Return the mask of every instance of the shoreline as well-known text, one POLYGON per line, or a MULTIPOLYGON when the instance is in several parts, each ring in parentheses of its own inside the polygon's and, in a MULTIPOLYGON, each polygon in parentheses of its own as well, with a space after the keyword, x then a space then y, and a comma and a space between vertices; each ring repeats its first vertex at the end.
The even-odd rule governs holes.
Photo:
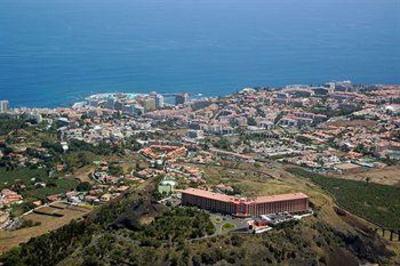
MULTIPOLYGON (((0 95, 0 100, 8 100, 12 108, 17 108, 21 109, 25 108, 30 109, 48 109, 67 108, 71 108, 74 104, 85 101, 89 98, 98 95, 113 95, 122 94, 138 96, 143 95, 147 95, 157 90, 154 89, 140 90, 116 90, 102 91, 100 88, 99 92, 89 92, 79 96, 67 97, 63 103, 55 103, 37 104, 33 103, 28 105, 20 104, 16 103, 12 98, 8 98, 0 95)), ((300 87, 304 86, 311 87, 316 87, 321 86, 325 83, 318 83, 303 84, 297 83, 295 84, 287 84, 283 86, 264 85, 254 86, 245 86, 241 88, 231 89, 230 92, 224 93, 213 93, 201 92, 197 91, 191 92, 191 90, 184 91, 180 90, 169 92, 162 90, 156 92, 162 95, 165 94, 171 94, 188 93, 191 97, 195 98, 200 97, 206 98, 210 98, 227 97, 236 93, 240 91, 245 88, 249 88, 260 89, 267 88, 273 90, 280 90, 291 87, 300 87)), ((398 83, 365 83, 359 82, 353 83, 353 85, 360 86, 374 86, 383 87, 400 86, 400 79, 398 83)), ((324 82, 326 83, 333 82, 342 82, 338 80, 332 80, 324 82)), ((222 92, 226 89, 221 89, 222 92)), ((41 100, 36 100, 39 102, 41 100)))

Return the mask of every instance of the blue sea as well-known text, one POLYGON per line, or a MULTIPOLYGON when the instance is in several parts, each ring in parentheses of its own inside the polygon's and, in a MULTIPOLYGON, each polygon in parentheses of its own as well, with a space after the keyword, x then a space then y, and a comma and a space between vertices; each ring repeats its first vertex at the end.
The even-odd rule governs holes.
POLYGON ((0 99, 8 99, 12 106, 65 106, 93 93, 122 91, 127 92, 176 92, 187 91, 193 94, 201 93, 207 96, 224 95, 248 86, 280 86, 288 84, 314 84, 334 80, 351 80, 357 83, 400 83, 400 0, 66 0, 0 0, 0 99))

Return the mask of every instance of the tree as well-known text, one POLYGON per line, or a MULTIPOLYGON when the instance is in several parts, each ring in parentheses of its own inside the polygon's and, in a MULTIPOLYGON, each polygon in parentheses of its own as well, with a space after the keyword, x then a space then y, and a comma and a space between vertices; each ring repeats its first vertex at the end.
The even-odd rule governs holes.
POLYGON ((115 164, 111 164, 109 167, 109 173, 114 176, 119 176, 123 175, 123 170, 121 166, 115 164))
POLYGON ((247 124, 250 126, 256 126, 257 124, 257 122, 254 117, 249 117, 247 120, 247 124))
POLYGON ((56 143, 52 143, 47 141, 43 141, 45 142, 42 142, 41 146, 48 149, 50 152, 55 153, 63 153, 63 149, 61 145, 62 144, 56 143))
POLYGON ((355 152, 363 154, 368 154, 369 152, 368 148, 366 147, 362 144, 358 144, 354 150, 355 152))
POLYGON ((224 137, 221 138, 215 143, 214 144, 217 148, 225 150, 231 151, 231 148, 230 143, 228 139, 224 137))
POLYGON ((91 184, 88 182, 81 182, 81 184, 80 182, 76 188, 77 191, 89 191, 91 188, 91 184))
POLYGON ((82 167, 90 163, 90 159, 88 158, 88 154, 84 152, 80 152, 79 154, 78 152, 78 160, 80 163, 80 167, 82 167))

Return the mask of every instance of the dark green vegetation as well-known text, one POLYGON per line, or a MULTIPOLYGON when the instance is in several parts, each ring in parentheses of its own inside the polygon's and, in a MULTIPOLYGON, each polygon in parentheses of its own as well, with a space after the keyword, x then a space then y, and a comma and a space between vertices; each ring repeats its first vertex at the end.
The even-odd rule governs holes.
POLYGON ((119 264, 126 260, 134 264, 140 264, 156 259, 163 259, 159 257, 158 248, 163 251, 181 249, 188 240, 203 237, 214 232, 214 228, 209 219, 209 215, 204 212, 190 208, 174 208, 169 210, 148 198, 148 193, 136 195, 131 195, 118 202, 114 202, 100 208, 83 221, 75 222, 65 226, 58 230, 31 240, 26 244, 14 249, 3 256, 0 260, 7 265, 55 265, 69 256, 74 257, 77 250, 80 264, 93 265, 101 265, 105 262, 112 265, 119 264), (151 218, 149 223, 140 221, 144 218, 151 218))
POLYGON ((76 188, 76 190, 81 192, 84 191, 89 191, 91 189, 92 185, 88 182, 81 182, 81 184, 80 182, 76 188))
POLYGON ((224 137, 222 137, 218 139, 219 140, 213 143, 213 144, 216 148, 228 151, 232 151, 231 144, 228 138, 224 137))
POLYGON ((81 168, 92 163, 95 160, 101 160, 103 156, 108 156, 121 153, 118 146, 113 146, 104 142, 100 142, 96 145, 90 144, 83 141, 77 140, 71 140, 68 144, 69 148, 67 152, 63 152, 62 148, 60 144, 55 142, 42 142, 41 145, 44 148, 48 149, 50 155, 51 155, 47 161, 47 167, 53 167, 57 164, 64 163, 66 172, 72 172, 77 169, 81 168))
POLYGON ((11 188, 15 191, 22 194, 24 198, 41 199, 45 199, 49 195, 61 193, 74 189, 77 185, 78 181, 71 179, 66 179, 52 178, 48 176, 47 170, 43 169, 38 169, 20 168, 13 170, 7 170, 3 168, 0 168, 0 189, 7 187, 11 188), (47 187, 41 187, 38 183, 45 183, 47 187))
POLYGON ((74 262, 79 265, 119 265, 123 264, 132 265, 212 265, 216 264, 225 265, 253 265, 282 264, 286 262, 292 265, 322 265, 326 263, 335 264, 338 260, 342 259, 350 265, 358 263, 356 256, 376 262, 384 262, 384 256, 391 255, 385 249, 374 244, 371 239, 363 240, 355 236, 347 236, 331 229, 323 223, 318 223, 310 227, 301 224, 274 231, 268 234, 254 235, 230 234, 179 243, 171 242, 159 247, 134 243, 131 238, 108 232, 100 236, 81 252, 78 252, 63 262, 63 266, 74 262), (316 249, 324 250, 327 255, 317 254, 316 249), (365 247, 364 245, 370 245, 371 249, 365 247), (354 254, 347 250, 354 250, 354 254), (81 262, 77 263, 80 258, 81 262))
POLYGON ((7 134, 12 131, 21 129, 26 127, 25 121, 21 119, 14 118, 8 115, 2 115, 4 114, 0 115, 0 136, 3 135, 7 134))
POLYGON ((76 248, 78 243, 73 241, 78 238, 83 243, 87 243, 90 239, 88 232, 94 231, 92 227, 88 226, 83 222, 73 222, 57 230, 30 240, 27 244, 22 245, 22 247, 15 248, 2 257, 5 265, 53 265, 65 257, 68 253, 73 251, 73 248, 76 248))
POLYGON ((272 231, 266 234, 254 235, 230 234, 200 241, 195 243, 191 247, 191 257, 189 261, 183 261, 182 265, 190 262, 194 265, 210 265, 218 263, 224 265, 287 265, 338 265, 338 259, 344 260, 347 265, 357 265, 356 255, 372 261, 380 261, 382 255, 387 255, 384 251, 374 252, 373 256, 369 255, 370 251, 361 246, 367 242, 374 248, 381 249, 381 247, 376 246, 369 240, 362 240, 356 236, 346 236, 323 223, 318 222, 311 225, 300 223, 299 224, 272 231), (326 252, 324 255, 315 251, 318 250, 326 252), (356 252, 349 252, 351 250, 356 252))
POLYGON ((36 178, 34 179, 39 180, 35 182, 40 182, 41 180, 45 180, 48 178, 48 174, 46 170, 44 169, 36 169, 22 168, 14 170, 7 171, 5 168, 0 168, 0 190, 6 187, 9 187, 18 184, 23 184, 27 186, 32 183, 30 178, 36 178))
POLYGON ((287 263, 293 265, 331 265, 345 262, 349 265, 356 265, 361 259, 377 263, 388 263, 387 258, 393 255, 373 236, 355 235, 338 231, 321 221, 315 221, 311 223, 299 223, 281 227, 267 234, 255 235, 245 235, 233 233, 213 236, 214 228, 207 213, 191 208, 175 208, 169 209, 153 201, 151 197, 155 184, 142 186, 137 193, 127 195, 121 200, 101 207, 84 220, 67 225, 58 230, 31 240, 27 243, 3 255, 0 260, 5 265, 144 265, 209 265, 213 264, 234 265, 259 265, 287 263))
POLYGON ((336 199, 339 205, 351 212, 374 223, 385 227, 397 229, 400 228, 400 188, 397 187, 365 182, 343 179, 327 177, 322 175, 310 172, 300 168, 291 168, 287 170, 296 175, 308 178, 332 194, 336 199))
POLYGON ((74 179, 58 178, 53 178, 49 180, 49 183, 47 183, 46 187, 41 187, 34 190, 26 191, 22 191, 22 195, 28 198, 44 199, 48 196, 50 195, 64 193, 75 189, 79 182, 78 181, 74 179))
POLYGON ((120 151, 118 146, 114 146, 110 144, 104 142, 100 142, 95 145, 78 140, 71 140, 69 143, 69 150, 70 152, 74 152, 83 151, 90 152, 97 155, 109 155, 118 153, 120 151))
MULTIPOLYGON (((89 165, 95 160, 100 160, 107 156, 116 154, 120 151, 118 147, 105 143, 100 142, 96 145, 89 144, 78 140, 73 140, 68 143, 69 147, 68 151, 64 151, 58 140, 57 132, 53 127, 48 128, 44 123, 40 124, 32 124, 22 117, 18 118, 6 115, 0 115, 0 152, 4 155, 0 160, 0 190, 4 188, 9 188, 23 195, 27 203, 37 199, 43 200, 49 195, 63 193, 74 189, 79 183, 72 178, 61 178, 67 172, 71 173, 80 168, 89 165), (60 173, 56 169, 57 166, 64 166, 60 173)), ((117 164, 112 170, 115 173, 120 173, 121 170, 117 164)))
POLYGON ((182 243, 186 240, 202 237, 206 235, 210 235, 214 233, 215 229, 209 218, 209 215, 204 212, 191 208, 175 208, 158 217, 150 224, 142 229, 144 230, 137 231, 131 234, 131 238, 139 240, 141 245, 157 247, 167 242, 173 242, 182 243))

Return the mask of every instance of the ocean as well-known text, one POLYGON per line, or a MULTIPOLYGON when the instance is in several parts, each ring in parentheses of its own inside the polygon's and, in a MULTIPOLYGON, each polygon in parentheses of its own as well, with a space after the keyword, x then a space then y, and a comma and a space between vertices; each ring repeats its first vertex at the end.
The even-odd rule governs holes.
POLYGON ((131 92, 140 93, 152 91, 176 93, 186 91, 192 94, 201 93, 206 96, 224 95, 248 86, 282 86, 288 84, 316 84, 334 80, 351 80, 356 83, 400 83, 400 0, 183 0, 0 0, 0 99, 9 99, 11 106, 49 107, 66 106, 91 94, 103 92, 131 92))

